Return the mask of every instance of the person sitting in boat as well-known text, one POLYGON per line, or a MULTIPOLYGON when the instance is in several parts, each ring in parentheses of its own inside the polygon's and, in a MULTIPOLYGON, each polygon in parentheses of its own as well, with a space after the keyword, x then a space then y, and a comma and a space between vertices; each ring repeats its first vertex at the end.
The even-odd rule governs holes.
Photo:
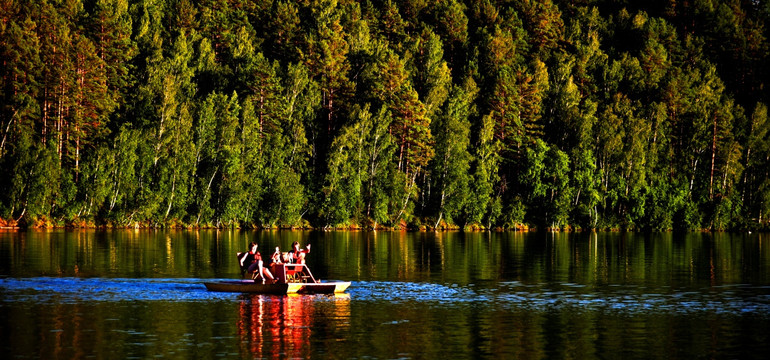
POLYGON ((284 263, 283 261, 283 257, 279 247, 275 247, 275 252, 271 255, 269 266, 273 273, 278 273, 277 265, 280 265, 284 263))
POLYGON ((283 263, 282 259, 283 257, 279 247, 275 247, 275 251, 272 255, 270 260, 270 264, 271 266, 275 264, 281 264, 283 263))
POLYGON ((264 264, 261 255, 257 250, 258 246, 256 243, 252 242, 251 244, 251 248, 248 255, 244 257, 244 261, 252 260, 247 270, 250 273, 254 274, 253 276, 254 280, 261 276, 263 284, 268 279, 271 283, 275 281, 274 277, 268 268, 264 267, 264 264))
POLYGON ((244 277, 250 266, 254 260, 254 256, 251 250, 254 247, 255 243, 251 242, 246 252, 237 252, 236 254, 237 258, 240 268, 241 273, 241 277, 244 277))
POLYGON ((292 245, 292 250, 289 251, 289 257, 291 263, 300 264, 305 264, 305 255, 310 252, 311 245, 309 243, 306 247, 306 249, 300 249, 299 244, 296 240, 292 245))

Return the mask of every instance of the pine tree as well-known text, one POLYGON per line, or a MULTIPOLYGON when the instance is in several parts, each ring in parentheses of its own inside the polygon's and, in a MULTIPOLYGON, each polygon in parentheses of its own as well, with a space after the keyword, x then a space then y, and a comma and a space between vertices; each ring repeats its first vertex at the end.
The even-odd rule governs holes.
POLYGON ((348 60, 349 45, 345 39, 346 33, 340 22, 340 17, 335 1, 323 1, 312 9, 317 25, 307 42, 308 48, 303 57, 305 63, 318 82, 322 93, 322 103, 326 113, 326 136, 331 137, 340 125, 338 119, 338 111, 344 107, 346 99, 352 90, 353 85, 347 77, 350 70, 350 64, 348 60))

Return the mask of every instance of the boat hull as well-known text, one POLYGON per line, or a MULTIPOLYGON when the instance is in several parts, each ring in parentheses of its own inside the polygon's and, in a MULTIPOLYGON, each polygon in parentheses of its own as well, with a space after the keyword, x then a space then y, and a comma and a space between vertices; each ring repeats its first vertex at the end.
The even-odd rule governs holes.
POLYGON ((349 286, 351 282, 335 282, 313 283, 289 283, 267 284, 256 283, 249 280, 243 281, 231 281, 209 282, 203 283, 209 291, 224 292, 256 293, 259 294, 331 294, 344 292, 349 286))

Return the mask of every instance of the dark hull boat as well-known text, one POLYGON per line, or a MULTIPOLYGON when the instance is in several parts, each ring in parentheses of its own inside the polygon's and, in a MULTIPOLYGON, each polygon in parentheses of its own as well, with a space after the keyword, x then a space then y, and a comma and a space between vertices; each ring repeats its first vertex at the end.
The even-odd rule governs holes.
POLYGON ((314 278, 305 264, 279 264, 273 268, 276 277, 274 283, 262 283, 262 280, 242 280, 211 282, 205 282, 204 284, 209 291, 224 292, 232 292, 266 294, 327 294, 342 293, 350 286, 350 282, 320 282, 314 278))

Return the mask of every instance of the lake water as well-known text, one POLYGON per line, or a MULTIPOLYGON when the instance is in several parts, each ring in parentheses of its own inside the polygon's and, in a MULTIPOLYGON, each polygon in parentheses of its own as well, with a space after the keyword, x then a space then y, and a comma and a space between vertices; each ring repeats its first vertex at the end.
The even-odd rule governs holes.
POLYGON ((58 231, 0 232, 0 352, 5 359, 143 358, 302 358, 371 359, 498 358, 513 359, 568 358, 586 359, 713 358, 766 359, 770 349, 770 236, 766 234, 656 234, 602 233, 557 234, 547 233, 455 233, 232 231, 58 231), (287 251, 293 241, 313 245, 307 261, 316 278, 353 281, 351 287, 342 295, 265 296, 207 292, 202 281, 240 277, 234 253, 245 250, 249 241, 257 241, 264 257, 277 246, 287 251))

